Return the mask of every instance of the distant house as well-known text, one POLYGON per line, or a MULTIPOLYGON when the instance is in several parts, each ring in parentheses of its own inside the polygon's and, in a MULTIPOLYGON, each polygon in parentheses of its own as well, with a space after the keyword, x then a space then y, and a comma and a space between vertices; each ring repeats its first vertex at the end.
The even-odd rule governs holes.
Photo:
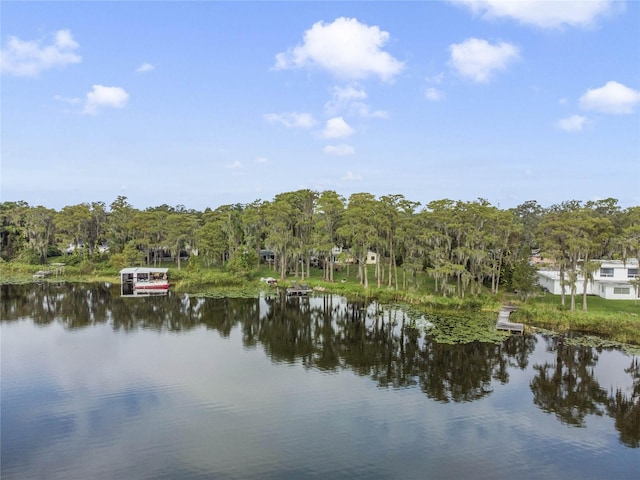
POLYGON ((529 262, 531 265, 540 266, 543 264, 553 264, 554 260, 550 258, 546 257, 543 257, 540 251, 536 249, 531 251, 531 254, 529 258, 529 262))
POLYGON ((377 253, 372 251, 368 251, 367 253, 366 264, 371 265, 373 265, 377 263, 377 257, 378 257, 377 253))
MULTIPOLYGON (((631 282, 640 278, 638 259, 631 259, 624 262, 617 260, 598 260, 600 267, 593 275, 593 281, 587 281, 587 295, 596 295, 606 299, 621 300, 632 300, 640 297, 639 293, 631 282)), ((539 285, 554 295, 560 295, 562 291, 559 270, 544 270, 537 271, 539 285)), ((583 293, 584 280, 582 275, 578 274, 576 282, 576 292, 583 293)), ((570 293, 570 287, 567 283, 568 278, 565 273, 565 294, 570 293)))
POLYGON ((82 243, 77 244, 73 243, 70 243, 64 250, 65 253, 69 254, 73 254, 76 250, 80 250, 84 248, 84 244, 82 243))
MULTIPOLYGON (((337 246, 333 248, 332 252, 334 263, 340 263, 351 264, 356 263, 356 259, 351 255, 350 249, 345 249, 337 246)), ((373 265, 377 263, 377 253, 369 250, 366 257, 366 264, 373 265)))
POLYGON ((275 255, 274 251, 266 249, 261 249, 260 252, 260 261, 263 263, 272 264, 275 260, 275 255))

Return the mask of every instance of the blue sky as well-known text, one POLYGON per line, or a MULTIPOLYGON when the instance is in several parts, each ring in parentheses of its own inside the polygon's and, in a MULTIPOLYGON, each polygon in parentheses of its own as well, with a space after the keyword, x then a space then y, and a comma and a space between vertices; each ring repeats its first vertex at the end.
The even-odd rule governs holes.
POLYGON ((614 196, 623 207, 640 205, 640 1, 584 1, 580 2, 466 0, 446 2, 158 2, 6 2, 1 3, 1 201, 21 200, 57 209, 82 202, 103 201, 108 204, 122 194, 138 209, 165 204, 196 209, 271 199, 278 193, 300 189, 334 190, 346 197, 352 193, 399 194, 424 204, 437 199, 474 200, 481 197, 505 209, 533 199, 545 206, 571 199, 586 201, 614 196))

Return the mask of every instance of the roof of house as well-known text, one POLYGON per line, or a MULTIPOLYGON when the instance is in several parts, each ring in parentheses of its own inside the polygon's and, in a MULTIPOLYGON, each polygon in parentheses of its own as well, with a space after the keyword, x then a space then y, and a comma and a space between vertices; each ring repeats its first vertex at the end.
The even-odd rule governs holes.
POLYGON ((134 273, 167 273, 169 269, 167 268, 140 267, 128 267, 120 270, 120 275, 134 273))
POLYGON ((632 268, 637 268, 639 264, 639 260, 634 258, 630 258, 625 261, 621 260, 595 260, 601 264, 601 266, 614 267, 627 268, 631 267, 632 268))

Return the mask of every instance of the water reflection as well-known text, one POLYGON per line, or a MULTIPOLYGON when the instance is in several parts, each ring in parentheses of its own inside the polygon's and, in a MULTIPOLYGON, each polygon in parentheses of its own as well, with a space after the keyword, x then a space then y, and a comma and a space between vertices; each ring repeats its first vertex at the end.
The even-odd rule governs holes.
POLYGON ((627 446, 634 448, 640 448, 640 362, 635 357, 625 372, 630 374, 633 380, 633 389, 631 395, 625 395, 621 389, 616 389, 615 394, 609 397, 607 401, 607 413, 615 419, 615 427, 620 433, 620 441, 627 446))
POLYGON ((586 415, 601 415, 605 412, 608 398, 607 391, 600 386, 594 374, 594 368, 598 361, 598 356, 595 349, 565 344, 562 337, 546 337, 547 351, 555 353, 555 361, 533 366, 537 374, 530 383, 534 398, 534 403, 545 411, 555 414, 562 422, 579 427, 584 426, 586 415))
POLYGON ((30 318, 37 326, 56 322, 71 330, 102 324, 110 325, 116 331, 127 332, 143 329, 173 332, 186 331, 203 326, 227 337, 236 329, 241 330, 244 348, 254 348, 259 344, 274 363, 297 363, 328 373, 348 370, 370 378, 381 388, 418 388, 429 398, 441 403, 473 402, 491 395, 497 385, 507 384, 513 372, 527 369, 539 339, 545 342, 549 356, 533 365, 534 376, 529 382, 534 405, 569 426, 584 427, 588 416, 609 416, 615 420, 615 427, 623 444, 634 449, 640 447, 640 367, 636 358, 626 371, 634 385, 631 391, 602 387, 594 372, 600 358, 596 349, 566 344, 561 337, 535 336, 512 336, 499 344, 478 342, 461 345, 439 344, 410 327, 410 318, 402 310, 373 303, 349 302, 340 297, 330 295, 310 298, 291 298, 281 293, 253 299, 231 298, 196 298, 169 292, 165 297, 121 298, 118 285, 61 283, 32 285, 2 285, 1 319, 4 323, 30 318))

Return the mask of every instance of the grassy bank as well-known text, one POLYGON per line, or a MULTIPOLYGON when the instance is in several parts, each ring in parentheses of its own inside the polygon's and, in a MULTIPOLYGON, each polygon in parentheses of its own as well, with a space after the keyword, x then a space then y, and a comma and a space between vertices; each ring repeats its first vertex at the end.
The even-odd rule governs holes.
MULTIPOLYGON (((582 297, 578 300, 577 311, 571 312, 568 307, 562 307, 560 296, 546 295, 532 298, 526 303, 521 302, 515 295, 505 292, 497 296, 486 293, 480 296, 464 298, 439 296, 425 288, 420 289, 396 290, 385 287, 364 289, 356 283, 338 284, 326 284, 321 281, 317 283, 330 292, 340 293, 349 296, 365 296, 386 303, 398 302, 414 306, 425 312, 442 311, 494 312, 496 318, 501 306, 506 303, 512 303, 518 306, 518 310, 511 315, 511 321, 523 323, 528 327, 536 327, 560 333, 571 332, 597 336, 609 341, 640 346, 640 302, 611 300, 590 296, 588 300, 588 311, 582 312, 582 297)), ((308 283, 313 286, 316 282, 312 278, 308 283)))
POLYGON ((512 314, 513 321, 521 322, 532 326, 550 329, 560 333, 569 331, 592 335, 597 335, 616 342, 640 345, 640 303, 632 300, 628 301, 620 300, 606 300, 599 297, 588 296, 588 311, 582 311, 582 298, 578 303, 576 311, 571 312, 567 306, 562 306, 560 296, 547 295, 532 299, 512 314))

